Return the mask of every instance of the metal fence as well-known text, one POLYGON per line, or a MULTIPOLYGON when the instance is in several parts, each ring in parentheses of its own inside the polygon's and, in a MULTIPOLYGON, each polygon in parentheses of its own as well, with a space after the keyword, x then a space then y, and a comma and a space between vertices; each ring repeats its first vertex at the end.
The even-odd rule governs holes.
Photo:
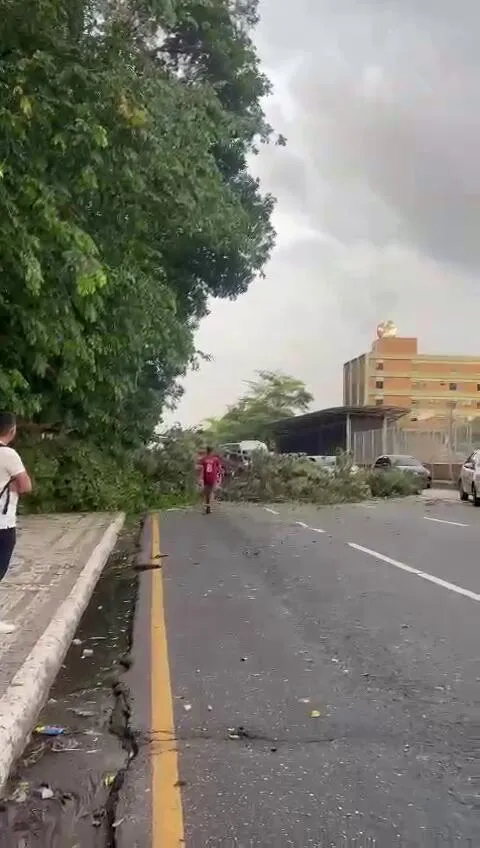
POLYGON ((477 428, 473 431, 471 423, 454 423, 442 429, 408 429, 395 425, 391 425, 386 428, 353 433, 353 440, 354 461, 361 465, 371 465, 380 454, 400 454, 411 455, 426 463, 454 463, 463 462, 473 449, 480 446, 480 434, 477 428))

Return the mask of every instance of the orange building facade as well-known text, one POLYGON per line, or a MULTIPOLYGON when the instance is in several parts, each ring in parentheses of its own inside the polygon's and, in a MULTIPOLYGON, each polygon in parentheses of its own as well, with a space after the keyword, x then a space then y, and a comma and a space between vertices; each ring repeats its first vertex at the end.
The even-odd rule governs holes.
POLYGON ((449 418, 468 421, 480 417, 480 358, 463 356, 433 355, 418 353, 418 339, 402 337, 392 334, 383 335, 379 328, 378 336, 369 352, 347 362, 343 365, 343 403, 349 406, 368 406, 403 407, 409 415, 405 417, 404 422, 424 422, 449 418))

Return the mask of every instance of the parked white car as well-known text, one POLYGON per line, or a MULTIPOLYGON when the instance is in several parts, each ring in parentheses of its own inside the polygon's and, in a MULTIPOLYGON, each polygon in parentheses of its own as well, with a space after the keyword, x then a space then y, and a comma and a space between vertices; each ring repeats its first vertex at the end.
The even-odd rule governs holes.
POLYGON ((258 452, 269 453, 267 445, 263 442, 256 440, 246 440, 234 443, 227 443, 220 445, 220 450, 227 453, 237 454, 247 459, 251 458, 251 454, 258 452))
MULTIPOLYGON (((340 469, 339 458, 337 455, 309 455, 307 458, 311 461, 319 465, 330 474, 332 475, 340 469)), ((355 474, 359 471, 358 465, 352 464, 349 470, 351 474, 355 474)))
POLYGON ((480 508, 480 450, 477 449, 466 459, 462 466, 458 483, 461 500, 466 501, 471 497, 475 506, 480 508))

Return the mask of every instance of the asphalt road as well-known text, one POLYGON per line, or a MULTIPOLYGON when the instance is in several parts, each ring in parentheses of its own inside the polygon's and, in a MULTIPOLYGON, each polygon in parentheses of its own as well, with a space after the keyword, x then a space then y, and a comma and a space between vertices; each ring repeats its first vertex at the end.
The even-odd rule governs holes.
POLYGON ((469 505, 432 499, 330 508, 218 506, 209 518, 195 511, 169 511, 160 518, 160 545, 164 568, 141 576, 130 684, 134 695, 131 723, 140 738, 140 752, 128 771, 119 803, 117 844, 122 848, 270 846, 348 846, 377 848, 480 845, 480 726, 479 691, 480 511, 469 505))

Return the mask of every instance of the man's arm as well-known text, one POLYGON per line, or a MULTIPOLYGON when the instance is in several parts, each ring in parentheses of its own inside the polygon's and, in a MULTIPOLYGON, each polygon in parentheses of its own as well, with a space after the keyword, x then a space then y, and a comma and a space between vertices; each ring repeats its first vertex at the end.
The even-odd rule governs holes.
POLYGON ((9 449, 8 462, 6 463, 11 479, 10 485, 11 489, 19 495, 29 494, 32 490, 32 484, 31 479, 24 466, 19 454, 13 449, 9 449))
POLYGON ((12 478, 11 488, 19 495, 27 494, 32 492, 32 483, 31 479, 29 475, 26 471, 24 471, 12 478))

